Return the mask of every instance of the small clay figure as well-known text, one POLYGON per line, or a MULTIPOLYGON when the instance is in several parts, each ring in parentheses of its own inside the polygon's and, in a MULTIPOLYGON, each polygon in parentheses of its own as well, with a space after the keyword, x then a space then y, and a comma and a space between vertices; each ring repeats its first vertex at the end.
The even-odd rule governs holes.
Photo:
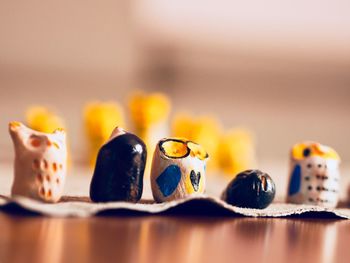
POLYGON ((121 201, 136 202, 141 199, 143 188, 143 179, 147 156, 147 152, 146 147, 143 141, 135 135, 124 131, 123 129, 117 127, 113 132, 109 140, 103 145, 99 151, 93 176, 90 187, 90 198, 95 202, 121 201))
POLYGON ((156 202, 160 202, 169 201, 197 194, 202 194, 205 190, 205 177, 206 163, 209 157, 206 151, 199 145, 186 139, 166 138, 159 141, 156 147, 151 168, 151 184, 153 196, 156 202))
POLYGON ((287 201, 292 203, 318 205, 326 207, 336 207, 339 196, 339 183, 340 179, 339 168, 340 158, 334 149, 320 144, 316 142, 304 142, 294 145, 291 151, 290 164, 290 178, 287 201))
POLYGON ((272 179, 268 174, 264 173, 259 170, 248 170, 238 174, 228 185, 222 195, 222 199, 228 203, 235 206, 248 208, 263 209, 270 205, 273 200, 275 196, 275 184, 272 179))
POLYGON ((61 198, 64 186, 66 175, 67 160, 66 137, 65 133, 62 129, 58 129, 51 134, 35 131, 30 129, 18 122, 11 122, 9 125, 9 131, 13 141, 15 150, 14 179, 12 190, 12 195, 19 195, 47 202, 56 202, 61 198))

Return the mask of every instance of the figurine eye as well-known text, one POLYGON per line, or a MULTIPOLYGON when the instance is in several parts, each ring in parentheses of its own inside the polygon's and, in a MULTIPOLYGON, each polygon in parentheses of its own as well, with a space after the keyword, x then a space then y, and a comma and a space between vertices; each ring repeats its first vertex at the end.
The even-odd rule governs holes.
POLYGON ((31 135, 30 141, 30 145, 36 148, 41 146, 41 138, 38 137, 34 135, 32 137, 31 135))
POLYGON ((207 152, 206 152, 202 146, 190 141, 188 144, 187 144, 191 151, 191 156, 193 156, 199 158, 200 160, 204 160, 208 158, 209 156, 207 152))
POLYGON ((168 157, 171 158, 182 158, 186 157, 190 154, 190 150, 187 146, 186 142, 176 139, 168 139, 162 142, 161 142, 159 146, 161 151, 168 157))
POLYGON ((304 149, 303 154, 304 157, 308 157, 311 153, 311 150, 309 148, 305 148, 307 149, 304 149))

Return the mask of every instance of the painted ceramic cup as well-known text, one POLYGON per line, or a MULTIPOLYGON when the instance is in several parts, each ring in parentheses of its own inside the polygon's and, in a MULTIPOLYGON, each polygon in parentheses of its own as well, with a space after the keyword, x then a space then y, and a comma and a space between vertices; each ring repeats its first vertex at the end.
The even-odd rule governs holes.
POLYGON ((151 184, 153 196, 156 202, 160 202, 169 201, 186 197, 192 195, 205 193, 205 177, 206 163, 209 157, 206 151, 199 145, 191 141, 185 139, 169 138, 165 138, 158 142, 154 153, 151 171, 151 184))
POLYGON ((315 142, 305 142, 294 145, 291 151, 290 164, 290 180, 287 201, 292 203, 318 205, 326 207, 336 207, 339 199, 339 185, 340 175, 339 170, 340 158, 334 149, 315 142))
POLYGON ((12 187, 12 195, 19 195, 51 203, 56 202, 61 198, 64 187, 66 175, 67 160, 66 137, 65 133, 62 129, 58 129, 52 133, 44 133, 35 131, 18 122, 11 122, 9 125, 9 131, 13 141, 15 152, 14 175, 14 181, 12 187))

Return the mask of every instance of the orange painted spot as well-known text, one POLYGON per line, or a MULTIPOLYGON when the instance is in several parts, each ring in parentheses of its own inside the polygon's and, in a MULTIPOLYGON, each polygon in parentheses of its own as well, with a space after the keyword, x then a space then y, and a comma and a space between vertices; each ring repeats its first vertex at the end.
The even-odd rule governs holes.
POLYGON ((43 181, 43 177, 41 173, 38 173, 37 176, 38 181, 42 183, 43 181))
POLYGON ((48 182, 52 181, 51 180, 50 176, 48 175, 45 176, 45 177, 48 182))
POLYGON ((34 147, 39 147, 41 144, 40 140, 36 138, 33 138, 31 141, 31 145, 34 147))
POLYGON ((34 159, 33 162, 33 168, 35 169, 39 169, 40 167, 40 163, 38 159, 34 159))
POLYGON ((44 187, 41 187, 39 191, 39 193, 41 196, 45 196, 45 191, 44 187))
POLYGON ((48 163, 44 158, 43 162, 45 170, 46 169, 48 169, 48 163))
POLYGON ((51 198, 52 194, 51 190, 49 189, 47 196, 50 198, 51 198))
POLYGON ((9 123, 10 128, 13 129, 21 126, 21 123, 16 121, 13 121, 9 123))
POLYGON ((57 170, 57 164, 54 162, 52 165, 53 170, 56 172, 57 170))
POLYGON ((60 182, 59 178, 56 178, 56 183, 59 184, 60 182))
POLYGON ((47 146, 49 146, 49 148, 52 144, 52 143, 49 139, 47 142, 47 146))

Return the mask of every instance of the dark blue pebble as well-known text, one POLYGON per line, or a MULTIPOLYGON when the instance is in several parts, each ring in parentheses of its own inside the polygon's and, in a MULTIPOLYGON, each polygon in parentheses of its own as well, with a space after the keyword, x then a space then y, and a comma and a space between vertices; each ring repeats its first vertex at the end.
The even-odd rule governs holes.
POLYGON ((90 197, 92 201, 97 202, 120 201, 136 202, 141 199, 143 188, 143 178, 147 155, 146 147, 143 141, 135 135, 127 133, 128 134, 121 135, 113 139, 102 147, 99 151, 94 172, 90 186, 90 197))
POLYGON ((270 205, 273 200, 275 196, 275 184, 269 175, 258 170, 247 170, 237 175, 228 185, 226 189, 223 194, 222 199, 228 203, 235 206, 249 208, 263 209, 270 205))

